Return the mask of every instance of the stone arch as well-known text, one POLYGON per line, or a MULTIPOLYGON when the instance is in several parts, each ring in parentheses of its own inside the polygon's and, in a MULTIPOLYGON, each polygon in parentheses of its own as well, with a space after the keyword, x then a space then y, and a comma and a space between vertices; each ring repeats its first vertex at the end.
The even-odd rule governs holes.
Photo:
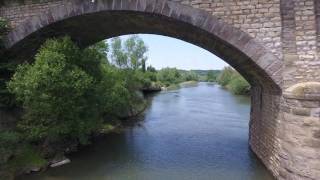
POLYGON ((50 9, 50 10, 28 19, 10 32, 7 36, 5 41, 6 51, 6 56, 10 56, 16 59, 30 59, 36 52, 39 47, 47 38, 68 35, 80 45, 84 47, 101 40, 120 35, 136 33, 146 33, 164 35, 174 37, 189 42, 205 49, 215 54, 223 59, 237 70, 254 86, 258 86, 272 94, 280 94, 282 81, 282 61, 251 36, 244 32, 224 22, 220 19, 202 10, 187 6, 176 2, 164 0, 99 0, 87 1, 71 0, 68 4, 50 9))

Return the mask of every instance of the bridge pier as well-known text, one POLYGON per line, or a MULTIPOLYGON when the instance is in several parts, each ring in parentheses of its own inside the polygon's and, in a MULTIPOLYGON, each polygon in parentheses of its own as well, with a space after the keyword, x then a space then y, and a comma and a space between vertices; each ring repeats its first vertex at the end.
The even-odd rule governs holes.
POLYGON ((280 110, 281 96, 277 93, 273 93, 266 90, 261 87, 253 86, 251 90, 251 111, 249 127, 249 143, 252 150, 269 170, 270 170, 275 177, 279 177, 280 162, 279 155, 280 148, 279 147, 279 136, 278 136, 280 117, 280 110))
POLYGON ((252 91, 252 105, 250 127, 250 147, 277 179, 294 180, 306 179, 315 180, 320 179, 320 102, 320 83, 314 82, 300 83, 285 90, 282 96, 272 96, 266 92, 262 92, 261 88, 254 87, 252 91), (272 109, 279 109, 279 111, 275 111, 272 109))
POLYGON ((308 82, 306 83, 299 83, 289 88, 284 92, 283 103, 281 108, 282 112, 281 122, 279 136, 281 141, 280 148, 281 167, 283 167, 280 171, 280 175, 281 179, 320 179, 320 105, 320 82, 308 82))

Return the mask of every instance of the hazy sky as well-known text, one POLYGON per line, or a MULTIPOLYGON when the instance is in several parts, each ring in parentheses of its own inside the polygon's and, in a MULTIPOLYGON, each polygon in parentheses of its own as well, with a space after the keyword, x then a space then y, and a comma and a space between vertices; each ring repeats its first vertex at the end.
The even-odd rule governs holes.
MULTIPOLYGON (((164 36, 145 34, 140 34, 139 37, 141 37, 147 45, 149 49, 148 54, 147 52, 148 59, 147 63, 150 64, 157 69, 160 69, 164 67, 175 67, 179 69, 183 69, 187 70, 196 69, 206 70, 217 69, 221 69, 226 66, 229 66, 225 62, 213 54, 199 47, 183 41, 176 39, 164 36)), ((127 38, 127 36, 122 36, 123 40, 127 38)))

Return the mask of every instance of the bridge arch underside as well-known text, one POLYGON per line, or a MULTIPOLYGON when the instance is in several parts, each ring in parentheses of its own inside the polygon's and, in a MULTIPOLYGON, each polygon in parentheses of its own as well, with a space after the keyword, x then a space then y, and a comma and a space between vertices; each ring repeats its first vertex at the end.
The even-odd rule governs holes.
POLYGON ((186 41, 203 48, 218 56, 227 62, 246 78, 252 86, 252 102, 250 126, 250 144, 252 149, 276 177, 280 175, 281 166, 278 156, 279 144, 277 141, 278 117, 279 113, 282 78, 282 62, 262 45, 246 33, 227 24, 215 17, 201 10, 193 8, 169 1, 148 1, 120 0, 108 5, 108 1, 96 1, 96 3, 84 2, 82 4, 76 3, 66 6, 56 8, 27 20, 10 32, 6 39, 6 47, 5 56, 20 62, 28 60, 32 60, 37 50, 47 38, 58 37, 68 35, 83 48, 105 39, 121 35, 143 33, 163 35, 172 37, 186 41), (145 4, 138 4, 143 1, 145 4), (117 2, 122 3, 117 6, 117 2), (133 2, 137 2, 136 4, 132 5, 133 2))
POLYGON ((6 56, 24 61, 32 59, 37 50, 44 41, 48 38, 63 36, 68 35, 81 46, 85 47, 105 39, 121 35, 143 33, 169 36, 189 42, 205 49, 220 57, 242 74, 248 80, 252 86, 260 86, 266 91, 272 92, 274 94, 280 94, 281 78, 281 61, 253 38, 244 32, 224 23, 211 15, 189 7, 181 6, 174 9, 186 8, 186 15, 182 12, 176 13, 170 11, 170 15, 165 15, 161 13, 155 13, 138 11, 122 10, 109 10, 87 13, 83 13, 79 15, 61 14, 61 10, 54 14, 55 10, 48 14, 43 14, 37 17, 31 18, 15 29, 8 35, 6 45, 8 49, 6 56))

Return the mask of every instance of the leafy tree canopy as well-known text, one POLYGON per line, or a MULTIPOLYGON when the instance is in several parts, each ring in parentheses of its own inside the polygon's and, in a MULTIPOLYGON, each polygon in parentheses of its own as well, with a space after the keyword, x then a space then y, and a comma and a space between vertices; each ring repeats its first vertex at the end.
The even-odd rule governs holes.
POLYGON ((48 40, 41 48, 38 53, 33 64, 26 63, 18 67, 16 72, 12 79, 8 85, 9 89, 16 97, 19 102, 21 102, 25 110, 23 120, 19 122, 18 126, 21 131, 25 132, 27 138, 31 140, 39 140, 44 138, 53 139, 57 139, 64 137, 76 138, 85 143, 89 134, 97 128, 101 122, 100 115, 102 111, 101 106, 102 103, 99 95, 97 86, 102 78, 101 55, 95 48, 89 48, 82 51, 72 42, 70 38, 66 37, 65 38, 48 40))

